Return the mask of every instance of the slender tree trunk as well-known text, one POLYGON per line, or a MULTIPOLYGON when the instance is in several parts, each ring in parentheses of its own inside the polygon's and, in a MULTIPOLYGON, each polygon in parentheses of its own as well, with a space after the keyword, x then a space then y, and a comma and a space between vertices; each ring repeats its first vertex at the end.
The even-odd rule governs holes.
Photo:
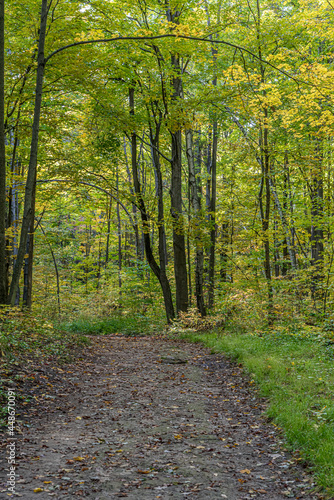
POLYGON ((36 182, 37 159, 38 149, 39 127, 41 107, 45 60, 44 59, 44 48, 46 35, 47 17, 47 0, 42 0, 41 5, 41 15, 39 39, 38 52, 38 64, 36 80, 34 116, 33 123, 29 165, 25 193, 24 209, 18 253, 13 272, 9 295, 9 303, 14 304, 17 289, 19 282, 22 267, 26 250, 26 244, 32 218, 33 210, 33 195, 36 182))
MULTIPOLYGON (((189 307, 192 307, 192 293, 193 295, 192 286, 192 273, 191 258, 191 254, 190 235, 188 230, 187 235, 187 262, 188 268, 187 266, 188 271, 188 275, 189 293, 189 307)), ((190 215, 189 217, 189 225, 191 220, 190 215)))
MULTIPOLYGON (((159 244, 160 281, 163 292, 166 312, 168 322, 174 318, 175 314, 169 280, 167 279, 166 264, 167 259, 166 252, 166 239, 164 221, 163 191, 162 178, 159 157, 157 153, 157 149, 159 145, 158 140, 158 133, 153 143, 156 148, 152 148, 154 163, 157 175, 158 199, 158 222, 159 244)), ((152 134, 150 139, 153 140, 152 134)))
POLYGON ((28 257, 27 256, 24 260, 23 273, 24 278, 23 291, 23 301, 22 305, 26 307, 27 302, 28 288, 28 280, 29 266, 29 262, 30 234, 28 234, 27 243, 27 248, 26 253, 28 257))
POLYGON ((278 225, 276 213, 274 213, 274 264, 275 276, 277 279, 280 275, 280 256, 279 249, 278 230, 278 225))
POLYGON ((111 216, 112 202, 112 198, 110 197, 107 201, 106 207, 107 219, 107 237, 106 241, 105 260, 105 266, 106 268, 109 261, 109 248, 110 240, 111 220, 111 216))
POLYGON ((220 277, 223 282, 227 282, 228 281, 227 276, 228 263, 227 265, 228 258, 228 254, 229 232, 229 227, 228 223, 223 223, 221 227, 221 253, 220 251, 221 260, 220 277))
POLYGON ((167 275, 166 264, 167 266, 166 243, 166 239, 164 219, 163 187, 159 153, 158 155, 159 147, 159 136, 162 119, 161 113, 159 113, 159 122, 156 121, 156 128, 154 136, 152 128, 150 125, 150 135, 152 159, 156 175, 158 206, 158 237, 160 277, 159 279, 163 292, 167 321, 169 322, 173 319, 175 315, 170 284, 167 275))
POLYGON ((211 230, 210 231, 210 252, 209 256, 208 285, 208 303, 209 309, 213 309, 214 303, 215 275, 215 257, 216 235, 216 192, 217 170, 217 157, 218 135, 218 129, 216 120, 213 124, 212 155, 211 174, 211 188, 210 211, 211 230))
MULTIPOLYGON (((187 267, 186 250, 182 204, 182 142, 181 125, 177 123, 176 111, 174 109, 172 118, 174 122, 173 128, 169 130, 171 137, 171 187, 170 191, 171 201, 171 214, 173 222, 174 271, 176 288, 176 309, 177 313, 188 310, 188 286, 187 267)), ((180 102, 183 97, 182 81, 181 76, 180 58, 179 54, 175 52, 171 54, 171 66, 173 70, 173 75, 171 79, 172 86, 171 105, 171 109, 180 102)), ((171 7, 169 0, 166 0, 165 4, 167 21, 175 25, 179 24, 179 20, 181 13, 178 9, 177 5, 171 7)), ((164 95, 165 112, 168 113, 168 109, 166 95, 164 95)))
POLYGON ((5 144, 4 121, 4 66, 5 62, 4 51, 4 8, 5 2, 4 0, 0 0, 0 304, 7 304, 7 277, 6 254, 6 236, 5 232, 6 226, 6 167, 5 144))
MULTIPOLYGON (((182 147, 182 140, 181 129, 174 131, 170 131, 172 142, 172 160, 171 165, 172 169, 171 188, 170 192, 171 196, 171 213, 173 221, 173 237, 174 265, 176 289, 176 308, 178 314, 181 311, 187 311, 188 307, 188 286, 187 273, 186 250, 184 230, 184 223, 182 209, 182 159, 181 155, 182 147)), ((175 101, 182 96, 182 84, 181 77, 173 77, 174 97, 175 101)), ((179 57, 172 55, 172 65, 178 74, 180 73, 179 57)))
MULTIPOLYGON (((58 311, 60 315, 61 313, 60 290, 60 285, 59 272, 56 259, 51 244, 47 238, 45 231, 40 221, 38 223, 45 238, 49 247, 50 251, 53 261, 55 269, 56 279, 57 289, 57 293, 58 311)), ((46 288, 47 286, 47 278, 46 280, 46 288)), ((46 289, 46 296, 48 295, 46 289)))
MULTIPOLYGON (((268 325, 271 326, 274 320, 273 288, 271 279, 270 252, 270 242, 269 238, 270 216, 271 203, 270 184, 270 154, 269 149, 268 106, 266 102, 267 96, 265 88, 262 92, 264 103, 262 109, 263 117, 260 123, 259 138, 260 152, 261 156, 260 160, 262 173, 261 186, 259 198, 262 226, 263 239, 265 255, 264 262, 264 269, 267 285, 268 300, 267 311, 268 325), (263 189, 265 194, 265 207, 263 207, 263 189)), ((262 63, 262 48, 261 17, 260 0, 257 0, 257 32, 258 52, 260 63, 261 82, 265 85, 265 68, 262 63)))
POLYGON ((285 236, 283 244, 283 258, 282 275, 286 277, 289 268, 288 263, 288 256, 290 257, 290 261, 292 269, 295 270, 297 269, 297 261, 296 252, 294 244, 294 233, 295 231, 293 223, 293 212, 291 212, 291 220, 289 225, 287 224, 289 193, 291 195, 289 183, 289 165, 288 156, 286 152, 284 159, 284 166, 283 189, 283 206, 282 211, 276 201, 278 197, 274 194, 276 204, 280 215, 281 220, 284 230, 285 236))
POLYGON ((276 191, 275 187, 269 178, 269 181, 274 200, 276 208, 278 212, 282 225, 285 235, 285 246, 283 249, 283 254, 285 247, 285 252, 289 254, 291 266, 293 270, 297 269, 296 257, 294 247, 293 249, 289 233, 289 228, 286 219, 285 214, 285 210, 282 209, 277 192, 276 191))
MULTIPOLYGON (((141 245, 139 232, 138 227, 137 206, 133 203, 132 202, 132 207, 133 219, 135 223, 134 231, 135 235, 136 255, 137 262, 143 259, 142 245, 141 245)), ((132 182, 131 173, 130 171, 128 159, 127 150, 126 138, 124 136, 123 143, 124 153, 127 172, 130 186, 130 192, 133 197, 134 194, 132 186, 131 188, 132 182)), ((137 158, 140 158, 140 154, 139 152, 139 157, 137 158)), ((137 266, 138 268, 138 263, 137 266)))
POLYGON ((193 221, 195 234, 196 256, 195 279, 195 289, 197 308, 199 312, 203 317, 206 316, 206 311, 203 290, 203 276, 204 256, 202 236, 202 227, 201 206, 200 199, 198 195, 198 190, 194 159, 193 142, 193 134, 192 130, 188 129, 185 131, 186 139, 186 149, 189 173, 189 181, 191 204, 194 212, 193 221))
POLYGON ((312 268, 311 275, 311 287, 312 295, 315 300, 323 298, 323 289, 322 285, 324 277, 324 235, 322 223, 323 221, 324 201, 323 194, 323 178, 322 169, 323 153, 321 149, 321 146, 317 140, 317 144, 315 148, 315 156, 314 161, 315 165, 313 169, 311 184, 311 217, 312 221, 310 242, 311 244, 311 264, 312 268))
POLYGON ((32 297, 33 275, 33 267, 34 245, 34 233, 35 229, 34 225, 35 217, 35 209, 36 187, 36 177, 35 179, 33 192, 32 205, 32 218, 30 228, 30 233, 28 234, 27 245, 27 251, 28 257, 25 259, 27 267, 27 272, 25 275, 24 289, 23 300, 23 305, 30 309, 32 304, 32 297))
MULTIPOLYGON (((120 209, 118 201, 116 205, 117 220, 118 242, 118 276, 119 296, 121 300, 122 294, 122 235, 121 226, 120 209)), ((119 197, 119 174, 118 170, 119 168, 117 164, 116 182, 117 196, 118 199, 119 197)))
POLYGON ((265 207, 262 219, 262 227, 264 242, 265 256, 264 265, 268 294, 268 324, 271 326, 274 320, 273 303, 273 290, 271 278, 270 253, 269 227, 270 219, 271 198, 270 189, 270 161, 268 139, 268 128, 266 124, 268 116, 267 115, 267 110, 265 107, 264 112, 264 123, 263 130, 261 129, 262 158, 263 164, 263 177, 265 193, 265 207))
MULTIPOLYGON (((139 178, 137 160, 136 134, 132 132, 131 141, 131 155, 132 175, 136 199, 136 203, 140 212, 143 225, 143 233, 145 252, 148 264, 156 277, 159 281, 162 290, 164 301, 167 320, 168 324, 174 317, 174 309, 170 285, 166 273, 165 237, 163 219, 164 219, 163 204, 162 177, 160 167, 159 158, 156 153, 158 146, 158 138, 159 134, 156 134, 156 142, 154 145, 154 139, 151 133, 152 148, 152 157, 157 176, 158 202, 159 241, 159 257, 160 267, 157 263, 153 254, 150 236, 150 228, 149 219, 144 201, 139 178)), ((130 114, 134 116, 134 88, 129 88, 129 100, 130 114)))
MULTIPOLYGON (((214 305, 215 275, 215 252, 217 228, 216 227, 216 201, 217 165, 218 133, 218 124, 216 118, 214 118, 212 129, 212 149, 210 166, 211 180, 211 194, 209 189, 207 195, 208 196, 207 205, 209 212, 210 228, 210 245, 209 256, 208 279, 208 305, 209 309, 213 309, 214 305)), ((217 87, 217 73, 217 59, 218 51, 216 46, 213 43, 211 47, 212 61, 215 69, 215 73, 212 82, 213 87, 217 87)), ((205 0, 204 4, 207 17, 207 24, 209 28, 211 25, 211 21, 209 3, 205 0)), ((220 24, 221 4, 219 2, 217 13, 217 23, 220 24)), ((209 39, 213 40, 213 36, 211 34, 209 39)), ((215 38, 219 38, 217 34, 215 38)), ((210 157, 208 153, 208 161, 210 157)))

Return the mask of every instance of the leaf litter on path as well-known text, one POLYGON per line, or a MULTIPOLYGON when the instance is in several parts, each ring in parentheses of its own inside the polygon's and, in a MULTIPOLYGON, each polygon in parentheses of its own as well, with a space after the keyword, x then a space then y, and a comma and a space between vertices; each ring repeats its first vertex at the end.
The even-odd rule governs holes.
MULTIPOLYGON (((21 426, 17 441, 17 494, 27 500, 38 497, 59 499, 86 498, 100 500, 124 497, 135 500, 195 498, 209 500, 224 498, 231 500, 248 500, 254 498, 277 500, 289 498, 312 500, 321 497, 312 492, 312 479, 293 457, 283 450, 275 429, 260 416, 265 408, 265 401, 257 397, 240 368, 220 355, 211 355, 203 347, 182 342, 149 337, 137 338, 104 336, 91 338, 92 343, 77 362, 62 368, 44 393, 39 395, 33 405, 37 411, 20 415, 21 426)), ((6 466, 3 461, 1 491, 7 498, 6 477, 6 466)), ((34 385, 25 388, 34 396, 34 385)))

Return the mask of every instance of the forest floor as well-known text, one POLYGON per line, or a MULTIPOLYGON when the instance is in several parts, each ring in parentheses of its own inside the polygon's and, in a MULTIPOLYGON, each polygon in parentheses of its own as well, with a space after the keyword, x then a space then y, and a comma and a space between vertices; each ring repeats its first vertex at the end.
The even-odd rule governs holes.
MULTIPOLYGON (((254 498, 273 500, 290 498, 310 500, 322 498, 320 494, 312 492, 315 485, 309 473, 300 463, 299 458, 285 451, 278 430, 262 416, 267 402, 259 397, 241 367, 220 355, 214 355, 199 345, 164 338, 138 337, 90 336, 90 345, 82 348, 76 362, 59 365, 46 360, 17 367, 16 381, 9 381, 7 386, 26 397, 17 401, 16 464, 16 495, 24 499, 47 498, 65 499, 86 498, 103 500, 122 497, 133 499, 211 499, 246 500, 254 498)), ((0 473, 0 498, 9 498, 6 483, 7 463, 3 458, 0 473)), ((6 458, 6 438, 2 444, 2 456, 6 458)))

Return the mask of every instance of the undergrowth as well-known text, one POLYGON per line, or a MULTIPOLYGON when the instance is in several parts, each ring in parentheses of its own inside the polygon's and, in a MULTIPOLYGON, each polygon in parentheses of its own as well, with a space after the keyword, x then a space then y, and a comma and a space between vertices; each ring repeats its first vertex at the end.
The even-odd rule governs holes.
POLYGON ((11 308, 6 306, 0 309, 0 422, 0 427, 3 425, 7 410, 7 391, 5 387, 11 380, 15 379, 15 373, 19 367, 24 367, 37 365, 44 360, 50 362, 61 364, 74 361, 75 355, 75 349, 90 342, 85 335, 66 332, 54 327, 54 325, 44 319, 27 312, 23 312, 18 308, 11 308))
POLYGON ((67 332, 95 335, 108 334, 122 334, 130 336, 136 336, 150 334, 160 326, 155 324, 149 318, 144 315, 133 313, 124 314, 122 313, 114 313, 111 317, 103 318, 87 316, 80 316, 76 319, 58 323, 59 328, 67 332))

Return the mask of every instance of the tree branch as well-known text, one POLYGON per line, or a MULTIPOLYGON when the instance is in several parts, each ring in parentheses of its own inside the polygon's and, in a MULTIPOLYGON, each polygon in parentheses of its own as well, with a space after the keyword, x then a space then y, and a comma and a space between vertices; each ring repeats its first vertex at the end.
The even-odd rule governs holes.
POLYGON ((45 58, 45 64, 54 56, 59 53, 72 47, 83 45, 121 41, 129 41, 154 40, 168 38, 182 39, 203 42, 214 44, 222 44, 243 52, 247 53, 256 59, 269 66, 285 76, 297 82, 301 82, 308 85, 312 85, 310 83, 297 79, 285 71, 277 67, 244 47, 222 40, 189 36, 170 33, 169 34, 150 36, 120 36, 112 38, 107 38, 91 40, 85 40, 66 45, 54 51, 45 58))

